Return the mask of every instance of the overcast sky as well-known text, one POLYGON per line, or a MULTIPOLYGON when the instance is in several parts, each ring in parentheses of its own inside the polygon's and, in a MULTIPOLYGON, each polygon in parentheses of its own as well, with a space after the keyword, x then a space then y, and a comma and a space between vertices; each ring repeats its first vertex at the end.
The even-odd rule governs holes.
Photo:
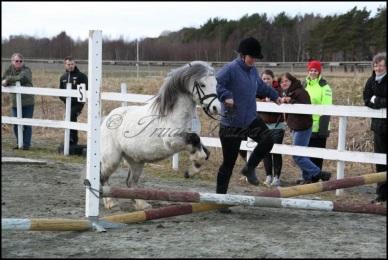
POLYGON ((360 10, 365 7, 374 17, 378 7, 386 7, 386 1, 365 2, 361 1, 347 2, 285 2, 170 2, 7 2, 3 1, 1 5, 2 9, 2 39, 7 38, 11 35, 18 35, 22 34, 39 38, 44 37, 52 37, 64 31, 74 39, 87 39, 89 30, 102 30, 103 36, 115 39, 121 36, 126 40, 130 41, 137 38, 150 37, 157 37, 164 31, 177 31, 185 27, 193 27, 198 28, 211 18, 222 18, 230 20, 236 20, 247 14, 257 13, 262 14, 266 13, 270 18, 284 11, 292 17, 299 14, 311 13, 325 15, 343 14, 356 6, 360 10))

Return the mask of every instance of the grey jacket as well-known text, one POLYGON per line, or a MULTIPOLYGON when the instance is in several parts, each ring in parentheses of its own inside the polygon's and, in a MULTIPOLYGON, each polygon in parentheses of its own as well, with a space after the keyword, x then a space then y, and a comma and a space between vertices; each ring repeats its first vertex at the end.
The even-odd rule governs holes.
MULTIPOLYGON (((15 70, 11 64, 9 67, 4 73, 2 80, 6 79, 7 81, 7 86, 14 86, 18 80, 20 82, 21 86, 28 87, 33 87, 32 80, 32 74, 31 70, 27 66, 23 65, 21 69, 22 70, 15 70)), ((22 99, 22 106, 34 105, 34 95, 24 94, 21 95, 22 99)), ((11 96, 12 100, 12 107, 16 107, 16 94, 12 92, 11 96)))

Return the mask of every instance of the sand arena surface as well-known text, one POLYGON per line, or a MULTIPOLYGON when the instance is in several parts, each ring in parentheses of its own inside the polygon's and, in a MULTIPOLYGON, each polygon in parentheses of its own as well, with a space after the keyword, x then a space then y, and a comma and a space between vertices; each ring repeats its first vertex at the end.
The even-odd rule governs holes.
MULTIPOLYGON (((103 234, 94 231, 72 232, 2 231, 2 257, 9 258, 29 257, 34 258, 79 258, 100 257, 104 258, 137 257, 180 257, 185 258, 194 257, 289 258, 385 258, 387 253, 386 248, 386 216, 363 214, 300 210, 280 208, 266 208, 235 206, 232 214, 224 214, 214 211, 198 213, 131 224, 121 230, 109 230, 103 234)), ((2 164, 2 218, 25 218, 56 217, 77 219, 84 217, 85 191, 82 182, 83 164, 49 161, 47 165, 17 164, 2 164)), ((187 191, 214 192, 216 182, 197 179, 186 180, 175 172, 170 178, 154 176, 146 171, 140 181, 142 187, 187 191)), ((374 185, 351 188, 350 192, 362 193, 369 199, 374 198, 374 185)), ((255 187, 245 185, 234 184, 230 188, 230 194, 245 194, 255 187)), ((112 183, 123 187, 126 176, 126 170, 122 169, 112 176, 112 183)), ((127 200, 121 200, 122 211, 109 212, 101 206, 101 216, 132 211, 127 200)), ((166 206, 167 202, 151 201, 153 207, 166 206)), ((318 193, 304 198, 320 198, 318 193)))

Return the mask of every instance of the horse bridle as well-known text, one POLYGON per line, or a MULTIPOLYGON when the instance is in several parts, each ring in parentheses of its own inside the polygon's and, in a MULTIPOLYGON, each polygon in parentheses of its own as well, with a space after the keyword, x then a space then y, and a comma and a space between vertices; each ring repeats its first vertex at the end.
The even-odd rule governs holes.
POLYGON ((217 95, 215 93, 211 94, 205 95, 205 92, 202 90, 203 84, 201 85, 198 81, 194 81, 194 83, 192 93, 193 94, 196 92, 198 96, 201 106, 204 111, 206 115, 215 120, 219 120, 218 119, 212 116, 210 112, 210 106, 215 99, 217 99, 217 95), (204 103, 205 100, 211 98, 213 99, 206 105, 204 103))

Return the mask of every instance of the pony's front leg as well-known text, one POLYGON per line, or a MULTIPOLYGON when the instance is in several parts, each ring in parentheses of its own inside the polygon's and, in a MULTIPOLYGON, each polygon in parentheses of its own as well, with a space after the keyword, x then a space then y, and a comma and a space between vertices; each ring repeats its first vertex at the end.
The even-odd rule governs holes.
MULTIPOLYGON (((128 188, 132 188, 137 187, 139 179, 143 171, 144 165, 144 163, 138 163, 128 158, 126 158, 128 163, 130 167, 130 169, 128 172, 127 180, 126 183, 128 188)), ((152 206, 144 200, 140 199, 134 199, 135 205, 134 203, 134 208, 137 210, 143 210, 148 208, 152 208, 152 206)))
POLYGON ((210 151, 201 143, 200 138, 197 134, 193 133, 187 133, 185 138, 187 146, 187 149, 190 153, 190 157, 189 157, 192 164, 189 170, 188 170, 184 173, 185 178, 189 178, 193 176, 199 172, 201 167, 204 162, 204 161, 208 159, 210 155, 210 151))
MULTIPOLYGON (((110 156, 105 156, 104 153, 101 157, 102 159, 100 165, 100 183, 101 187, 105 186, 109 186, 109 178, 114 172, 117 168, 121 160, 121 158, 120 153, 116 152, 117 153, 111 153, 110 156)), ((119 208, 119 204, 116 198, 106 197, 103 200, 104 208, 109 209, 119 208)))

